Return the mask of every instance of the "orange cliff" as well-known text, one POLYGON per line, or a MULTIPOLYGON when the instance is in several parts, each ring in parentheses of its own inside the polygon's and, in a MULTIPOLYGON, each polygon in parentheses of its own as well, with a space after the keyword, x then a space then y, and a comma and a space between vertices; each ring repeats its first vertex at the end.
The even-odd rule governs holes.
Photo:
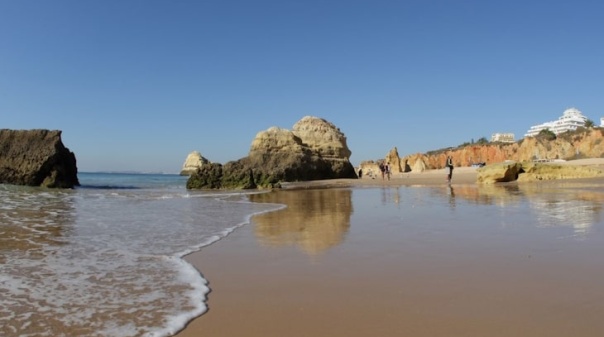
MULTIPOLYGON (((440 169, 444 168, 446 157, 451 156, 455 167, 470 166, 477 163, 484 163, 489 164, 501 162, 506 160, 521 161, 529 161, 541 159, 550 160, 558 159, 567 160, 586 158, 599 158, 604 157, 604 129, 598 128, 589 128, 558 135, 556 139, 550 140, 540 137, 527 137, 515 143, 501 143, 475 144, 462 147, 445 149, 433 151, 424 154, 420 153, 399 157, 396 147, 389 151, 383 161, 391 163, 392 172, 414 172, 426 169, 440 169)), ((366 167, 377 166, 377 162, 369 161, 361 162, 361 168, 366 167)))

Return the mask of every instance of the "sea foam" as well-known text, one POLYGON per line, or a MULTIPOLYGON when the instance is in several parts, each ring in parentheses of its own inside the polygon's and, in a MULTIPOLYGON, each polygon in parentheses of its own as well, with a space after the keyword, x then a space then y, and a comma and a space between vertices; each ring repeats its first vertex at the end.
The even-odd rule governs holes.
MULTIPOLYGON (((207 282, 195 268, 181 258, 185 255, 219 240, 238 227, 248 222, 252 214, 278 209, 280 205, 249 203, 245 193, 206 193, 185 191, 182 178, 172 178, 179 183, 167 181, 153 181, 151 186, 134 186, 145 182, 143 177, 137 177, 134 183, 125 185, 133 188, 96 188, 92 183, 75 190, 57 191, 0 185, 0 284, 0 335, 17 336, 166 336, 177 332, 191 319, 206 311, 207 282)), ((124 181, 113 182, 105 175, 102 180, 103 186, 124 185, 124 181)))

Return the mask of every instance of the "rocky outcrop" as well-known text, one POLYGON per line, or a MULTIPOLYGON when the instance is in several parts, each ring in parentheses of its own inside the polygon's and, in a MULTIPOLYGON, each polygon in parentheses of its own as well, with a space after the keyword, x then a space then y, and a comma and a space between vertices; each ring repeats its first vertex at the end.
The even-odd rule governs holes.
POLYGON ((280 186, 280 182, 287 182, 345 178, 356 178, 355 169, 349 161, 351 153, 346 143, 346 138, 342 132, 330 122, 320 118, 307 116, 296 123, 291 131, 283 128, 273 127, 258 133, 252 142, 248 156, 233 162, 229 162, 224 165, 216 164, 212 166, 213 180, 209 182, 209 171, 203 169, 199 170, 188 179, 187 188, 267 188, 280 186))
POLYGON ((187 157, 183 165, 183 167, 180 173, 181 176, 189 176, 195 172, 204 165, 211 163, 207 159, 202 156, 200 152, 196 151, 192 151, 187 157))
POLYGON ((492 143, 481 145, 477 144, 435 151, 424 154, 414 154, 403 157, 402 161, 407 163, 410 167, 414 167, 416 160, 422 160, 428 169, 440 169, 444 168, 447 155, 451 155, 455 166, 471 166, 472 164, 483 163, 489 164, 503 162, 507 160, 519 162, 525 162, 537 160, 550 160, 561 159, 565 160, 587 158, 597 158, 604 157, 604 128, 592 128, 558 135, 554 141, 538 137, 528 137, 518 142, 509 144, 492 143))
POLYGON ((422 172, 426 171, 426 167, 425 163, 421 160, 416 160, 411 170, 413 172, 422 172))
POLYGON ((360 164, 359 169, 363 171, 362 172, 364 178, 373 178, 377 177, 381 175, 379 167, 379 161, 368 160, 366 161, 362 161, 360 164))
POLYGON ((522 174, 519 175, 518 180, 520 182, 527 182, 547 180, 572 179, 602 177, 604 176, 604 171, 601 167, 572 165, 564 165, 549 163, 537 163, 529 162, 527 163, 522 163, 522 174))
POLYGON ((79 185, 75 155, 64 146, 61 139, 61 131, 55 130, 15 130, 1 129, 0 134, 0 183, 20 185, 39 186, 54 188, 72 188, 79 185))
POLYGON ((517 180, 519 175, 522 171, 522 164, 515 162, 504 162, 482 167, 477 170, 477 183, 491 184, 501 182, 508 182, 517 180))
POLYGON ((604 171, 601 167, 572 165, 564 165, 552 163, 516 162, 505 162, 490 165, 477 169, 477 183, 492 184, 502 182, 509 182, 513 181, 526 182, 551 180, 585 178, 604 177, 604 171))
POLYGON ((401 159, 399 156, 398 151, 396 147, 395 147, 389 151, 385 158, 385 162, 390 166, 391 173, 394 173, 403 172, 403 167, 401 159))
POLYGON ((302 144, 309 148, 312 152, 327 160, 332 159, 338 161, 343 159, 347 160, 351 157, 351 152, 348 147, 346 142, 346 138, 342 132, 333 124, 323 119, 310 116, 305 116, 292 127, 292 133, 301 140, 302 144))

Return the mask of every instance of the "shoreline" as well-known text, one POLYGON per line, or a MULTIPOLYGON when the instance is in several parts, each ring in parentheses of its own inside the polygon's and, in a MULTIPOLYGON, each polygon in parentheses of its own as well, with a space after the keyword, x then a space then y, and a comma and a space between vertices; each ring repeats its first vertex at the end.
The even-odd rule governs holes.
MULTIPOLYGON (((428 170, 424 172, 416 173, 411 172, 405 173, 396 173, 392 174, 390 179, 378 177, 372 177, 364 176, 358 179, 332 179, 285 183, 281 185, 284 190, 317 188, 360 187, 409 186, 421 185, 423 186, 448 185, 446 178, 447 174, 447 169, 438 169, 436 170, 428 170)), ((469 167, 456 167, 453 171, 452 185, 456 184, 461 185, 476 184, 477 168, 469 167)))
MULTIPOLYGON (((344 249, 342 242, 361 238, 350 233, 351 220, 340 214, 343 202, 342 191, 377 188, 384 191, 394 190, 398 187, 432 187, 446 194, 448 185, 460 194, 476 185, 476 168, 454 168, 452 184, 447 184, 445 169, 414 173, 400 173, 387 180, 376 178, 326 180, 284 184, 282 189, 269 194, 269 201, 287 204, 289 212, 274 212, 253 216, 249 224, 238 229, 220 241, 184 258, 201 272, 211 290, 207 298, 208 312, 192 320, 176 337, 207 336, 247 336, 251 337, 288 336, 338 336, 357 337, 373 335, 449 336, 461 332, 468 323, 464 318, 451 318, 447 312, 441 326, 422 326, 432 324, 426 313, 411 304, 418 302, 437 302, 441 300, 426 292, 419 295, 407 294, 397 286, 397 280, 411 280, 411 286, 420 289, 435 281, 415 275, 419 269, 413 274, 408 270, 388 267, 406 265, 387 255, 389 251, 404 250, 408 248, 385 243, 344 249), (304 226, 313 223, 307 216, 316 212, 328 215, 321 222, 335 225, 325 229, 304 226), (366 249, 375 249, 382 257, 369 264, 362 261, 376 257, 367 253, 366 249), (282 232, 280 227, 270 226, 276 222, 291 225, 290 232, 282 232), (393 289, 399 289, 403 294, 392 294, 393 289), (311 197, 298 199, 302 193, 311 197)), ((485 324, 476 327, 478 334, 505 326, 497 317, 489 317, 485 324)), ((567 162, 582 165, 604 165, 604 159, 567 162)), ((530 323, 525 323, 530 326, 522 336, 541 336, 530 323)), ((514 335, 501 330, 491 336, 514 335)), ((604 179, 591 177, 588 181, 602 183, 604 179)), ((450 289, 442 292, 440 296, 451 296, 450 289)), ((487 278, 489 282, 499 282, 480 275, 476 279, 487 278)), ((470 300, 480 304, 480 297, 470 300)), ((452 290, 464 285, 455 283, 452 290)), ((599 306, 595 313, 604 312, 599 306)), ((549 185, 557 181, 542 182, 549 185)))

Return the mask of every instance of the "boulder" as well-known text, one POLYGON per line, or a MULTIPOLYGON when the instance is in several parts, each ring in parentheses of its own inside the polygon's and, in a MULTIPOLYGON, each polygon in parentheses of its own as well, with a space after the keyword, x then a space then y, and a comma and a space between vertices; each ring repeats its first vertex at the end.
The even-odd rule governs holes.
MULTIPOLYGON (((351 153, 346 144, 346 138, 337 127, 323 119, 307 116, 295 124, 292 131, 286 129, 275 127, 259 132, 253 140, 247 157, 221 165, 221 175, 218 183, 204 184, 186 184, 192 188, 227 188, 231 189, 266 188, 279 187, 281 182, 303 181, 344 178, 357 178, 356 172, 349 159, 351 153)), ((202 169, 197 171, 189 179, 196 181, 207 181, 206 177, 196 177, 200 175, 208 175, 207 171, 202 169)))
POLYGON ((499 182, 507 182, 514 181, 518 179, 519 174, 523 172, 521 163, 515 162, 503 162, 499 163, 485 166, 481 168, 477 169, 477 182, 485 184, 491 184, 499 182))
POLYGON ((197 151, 192 151, 187 157, 183 165, 183 167, 180 173, 181 176, 189 176, 195 172, 205 164, 211 163, 205 158, 197 151))
POLYGON ((53 188, 72 188, 79 185, 75 155, 64 146, 61 139, 61 130, 45 130, 41 129, 31 130, 16 130, 0 129, 0 183, 20 185, 39 186, 53 188))

